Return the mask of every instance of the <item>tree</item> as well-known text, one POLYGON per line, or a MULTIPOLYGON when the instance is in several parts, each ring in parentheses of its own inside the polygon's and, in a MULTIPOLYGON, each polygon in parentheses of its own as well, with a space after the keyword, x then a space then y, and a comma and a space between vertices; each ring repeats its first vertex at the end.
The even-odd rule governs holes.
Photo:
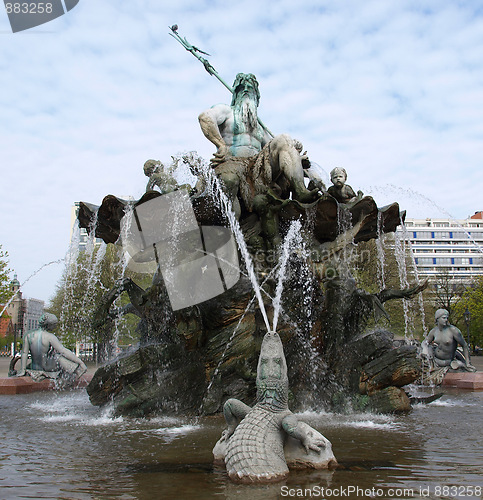
MULTIPOLYGON (((103 244, 88 251, 80 252, 66 268, 55 293, 51 300, 48 310, 59 318, 58 335, 66 345, 72 348, 76 342, 86 342, 101 345, 100 350, 108 354, 114 343, 133 343, 137 341, 136 328, 139 318, 129 315, 117 319, 102 329, 95 329, 92 323, 94 312, 103 297, 121 277, 130 277, 134 279, 142 286, 147 286, 150 282, 150 276, 135 276, 124 268, 120 248, 112 244, 103 244)), ((120 299, 118 305, 123 306, 130 301, 125 293, 120 299)))
POLYGON ((470 332, 470 342, 473 346, 477 345, 481 347, 483 344, 483 277, 479 277, 468 287, 455 307, 455 313, 454 318, 457 318, 457 324, 466 340, 467 328, 464 318, 466 309, 468 309, 470 316, 469 320, 470 332))
MULTIPOLYGON (((1 350, 8 349, 14 341, 14 336, 12 333, 8 333, 4 338, 0 337, 0 348, 1 350)), ((2 316, 5 317, 5 316, 6 315, 2 316)))
POLYGON ((10 277, 11 269, 8 268, 8 252, 4 251, 0 244, 0 304, 5 304, 10 299, 12 294, 9 286, 10 282, 10 277))
POLYGON ((452 315, 465 290, 464 284, 460 281, 451 278, 448 269, 444 269, 441 273, 437 274, 433 283, 434 299, 436 309, 445 309, 452 315))
MULTIPOLYGON (((8 252, 4 251, 0 244, 0 313, 8 301, 12 297, 12 293, 10 285, 10 276, 11 271, 8 267, 8 252)), ((13 334, 9 333, 4 338, 0 338, 0 348, 4 348, 10 345, 14 340, 13 334)), ((5 311, 2 316, 4 318, 9 318, 5 311)))
MULTIPOLYGON (((379 241, 373 240, 358 243, 350 259, 351 270, 359 288, 373 294, 379 293, 384 289, 395 289, 411 287, 417 283, 417 278, 409 247, 395 234, 383 234, 379 241)), ((419 297, 415 297, 410 300, 396 300, 384 305, 391 322, 385 326, 397 335, 411 335, 417 338, 422 336, 425 329, 423 322, 423 307, 426 308, 419 297)), ((368 328, 373 328, 375 325, 373 320, 368 322, 368 328)))

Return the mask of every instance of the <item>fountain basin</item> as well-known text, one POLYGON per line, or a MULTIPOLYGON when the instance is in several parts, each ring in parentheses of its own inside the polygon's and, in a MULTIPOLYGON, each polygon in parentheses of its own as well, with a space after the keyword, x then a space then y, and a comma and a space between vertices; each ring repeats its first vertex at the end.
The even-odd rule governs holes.
POLYGON ((245 497, 254 500, 279 500, 283 491, 322 488, 347 491, 348 486, 382 489, 385 494, 377 498, 402 498, 389 495, 389 489, 403 488, 413 490, 413 498, 441 498, 442 488, 458 485, 470 500, 479 499, 483 470, 481 445, 482 431, 478 423, 483 419, 483 392, 444 388, 444 397, 428 405, 418 403, 412 413, 401 415, 383 415, 368 413, 343 413, 308 412, 298 416, 320 431, 332 442, 339 465, 335 470, 293 470, 284 482, 270 485, 241 486, 231 483, 224 469, 213 466, 212 448, 225 426, 222 416, 197 418, 177 417, 160 417, 152 419, 115 418, 103 409, 91 405, 85 391, 48 391, 27 395, 0 397, 3 455, 0 487, 5 498, 44 499, 70 498, 75 499, 102 498, 121 498, 125 500, 137 500, 191 498, 199 500, 238 500, 245 497), (419 494, 421 488, 423 492, 429 491, 431 497, 419 494))

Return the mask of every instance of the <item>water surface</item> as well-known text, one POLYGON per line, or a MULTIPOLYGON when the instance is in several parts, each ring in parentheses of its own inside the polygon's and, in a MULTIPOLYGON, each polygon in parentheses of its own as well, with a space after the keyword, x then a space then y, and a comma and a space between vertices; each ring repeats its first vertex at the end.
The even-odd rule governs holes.
POLYGON ((213 467, 211 451, 225 425, 221 416, 200 419, 164 417, 148 420, 110 417, 109 409, 101 409, 91 406, 85 391, 55 392, 0 397, 2 452, 0 456, 0 499, 7 499, 201 499, 232 499, 267 500, 284 498, 328 498, 482 498, 481 493, 475 495, 470 488, 483 486, 483 392, 461 392, 446 389, 444 397, 428 405, 417 405, 411 414, 404 416, 307 412, 300 416, 330 439, 341 467, 333 471, 293 471, 285 482, 267 486, 246 486, 231 484, 223 469, 213 467), (348 487, 359 488, 352 493, 348 487))

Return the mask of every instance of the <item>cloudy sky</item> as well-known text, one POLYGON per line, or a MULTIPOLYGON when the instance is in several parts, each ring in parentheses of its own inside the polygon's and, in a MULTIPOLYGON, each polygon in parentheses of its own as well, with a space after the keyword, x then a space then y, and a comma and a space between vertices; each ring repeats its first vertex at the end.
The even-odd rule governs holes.
MULTIPOLYGON (((80 200, 98 204, 106 194, 141 196, 147 183, 141 167, 148 158, 168 161, 174 153, 195 150, 208 159, 215 149, 200 132, 196 115, 213 104, 230 100, 229 92, 169 35, 169 26, 177 23, 181 35, 211 55, 210 62, 230 84, 238 71, 256 73, 261 89, 260 116, 274 133, 288 133, 303 142, 311 159, 327 172, 337 165, 347 169, 351 186, 374 196, 379 205, 398 200, 410 217, 445 216, 464 218, 482 208, 483 126, 483 9, 480 2, 449 0, 298 0, 239 0, 235 2, 216 0, 81 0, 71 12, 51 22, 24 32, 12 34, 5 10, 0 7, 0 90, 1 127, 0 134, 1 179, 0 208, 1 245, 10 253, 10 264, 22 283, 43 264, 63 258, 69 246, 72 203, 80 200)), ((40 272, 24 286, 24 295, 49 300, 63 267, 56 263, 40 272)))

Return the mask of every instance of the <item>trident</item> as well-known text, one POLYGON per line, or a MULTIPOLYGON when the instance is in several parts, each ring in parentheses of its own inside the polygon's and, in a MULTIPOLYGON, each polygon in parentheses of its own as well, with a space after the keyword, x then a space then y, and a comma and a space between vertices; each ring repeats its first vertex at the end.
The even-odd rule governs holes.
MULTIPOLYGON (((206 71, 211 75, 216 77, 230 92, 232 94, 234 93, 234 89, 223 80, 218 73, 206 58, 202 57, 198 53, 209 56, 211 55, 194 46, 189 43, 186 38, 182 38, 178 33, 178 26, 176 24, 170 27, 171 32, 170 35, 172 36, 188 51, 202 63, 206 71)), ((258 123, 273 139, 274 135, 258 117, 258 123)))

